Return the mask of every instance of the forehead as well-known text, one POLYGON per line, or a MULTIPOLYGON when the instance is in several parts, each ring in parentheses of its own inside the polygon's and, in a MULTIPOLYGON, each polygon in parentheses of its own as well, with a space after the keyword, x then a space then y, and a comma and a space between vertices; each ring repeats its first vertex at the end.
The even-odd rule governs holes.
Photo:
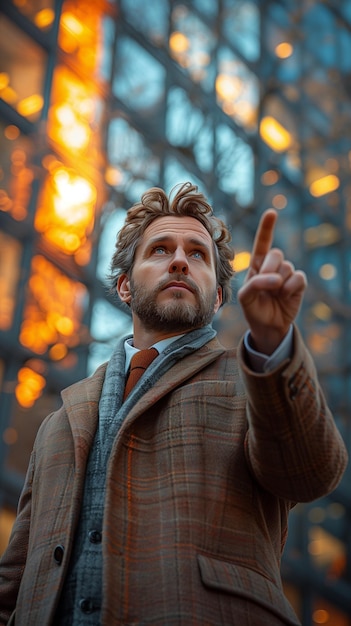
POLYGON ((170 215, 157 218, 146 228, 142 238, 142 243, 146 243, 151 239, 158 238, 164 236, 177 238, 181 236, 186 240, 195 238, 207 245, 212 245, 212 237, 200 221, 193 217, 189 216, 176 216, 170 215))

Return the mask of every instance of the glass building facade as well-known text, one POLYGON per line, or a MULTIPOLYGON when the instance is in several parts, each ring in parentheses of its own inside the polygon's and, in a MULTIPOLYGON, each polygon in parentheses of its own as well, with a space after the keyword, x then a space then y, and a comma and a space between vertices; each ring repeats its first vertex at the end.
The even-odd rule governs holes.
MULTIPOLYGON (((230 224, 236 253, 233 301, 214 320, 222 343, 234 346, 246 327, 234 297, 249 264, 251 245, 260 214, 271 206, 279 212, 276 240, 296 266, 306 271, 310 283, 298 323, 315 361, 324 390, 349 450, 351 411, 351 215, 350 190, 351 144, 351 2, 302 0, 191 0, 115 0, 7 0, 0 9, 0 551, 6 545, 35 434, 43 418, 60 405, 60 389, 87 375, 108 358, 117 339, 131 329, 130 318, 108 292, 107 274, 116 236, 130 205, 150 186, 161 186, 169 192, 177 183, 191 180, 209 197, 217 215, 230 224)), ((351 504, 349 469, 337 490, 327 498, 294 508, 282 568, 286 592, 304 625, 346 626, 351 624, 351 504)))

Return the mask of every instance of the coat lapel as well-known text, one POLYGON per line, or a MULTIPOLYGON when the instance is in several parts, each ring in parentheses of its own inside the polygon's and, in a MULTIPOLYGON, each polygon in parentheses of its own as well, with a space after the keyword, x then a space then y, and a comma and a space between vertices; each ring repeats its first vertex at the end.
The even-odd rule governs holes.
POLYGON ((98 422, 98 408, 107 365, 106 362, 97 369, 93 376, 77 383, 62 391, 62 398, 68 417, 74 443, 76 470, 82 469, 82 462, 85 469, 86 460, 93 442, 98 422))
POLYGON ((214 361, 225 352, 225 349, 215 337, 202 347, 179 361, 174 365, 156 382, 154 386, 145 393, 134 405, 126 417, 121 428, 120 433, 145 411, 151 407, 155 402, 159 400, 192 376, 214 361))

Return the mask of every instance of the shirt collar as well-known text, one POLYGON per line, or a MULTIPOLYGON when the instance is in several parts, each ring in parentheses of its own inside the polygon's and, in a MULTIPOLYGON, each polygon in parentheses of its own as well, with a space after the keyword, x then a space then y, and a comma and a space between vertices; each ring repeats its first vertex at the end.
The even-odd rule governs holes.
MULTIPOLYGON (((140 350, 134 347, 133 342, 133 337, 125 340, 124 346, 126 359, 125 357, 125 374, 128 371, 130 364, 131 359, 134 354, 140 350)), ((157 342, 149 347, 154 347, 161 353, 170 345, 185 334, 181 334, 179 335, 173 336, 157 342)))

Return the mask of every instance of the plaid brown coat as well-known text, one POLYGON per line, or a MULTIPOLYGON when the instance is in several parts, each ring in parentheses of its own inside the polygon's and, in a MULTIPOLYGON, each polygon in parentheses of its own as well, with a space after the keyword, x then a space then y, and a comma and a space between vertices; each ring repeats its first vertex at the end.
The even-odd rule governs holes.
MULTIPOLYGON (((318 498, 336 487, 346 466, 347 454, 319 386, 311 359, 296 329, 294 357, 269 374, 254 374, 245 366, 242 345, 239 352, 225 350, 215 339, 174 366, 134 407, 125 421, 111 453, 108 470, 103 540, 104 568, 102 622, 104 626, 124 625, 185 626, 261 626, 296 625, 300 623, 283 595, 279 569, 282 549, 286 538, 288 513, 294 503, 318 498)), ((93 377, 76 384, 62 392, 63 407, 46 419, 39 430, 9 547, 0 565, 0 624, 6 624, 17 602, 15 620, 16 626, 46 626, 52 624, 68 564, 75 529, 78 520, 87 459, 97 424, 99 399, 106 366, 101 366, 93 377)))

